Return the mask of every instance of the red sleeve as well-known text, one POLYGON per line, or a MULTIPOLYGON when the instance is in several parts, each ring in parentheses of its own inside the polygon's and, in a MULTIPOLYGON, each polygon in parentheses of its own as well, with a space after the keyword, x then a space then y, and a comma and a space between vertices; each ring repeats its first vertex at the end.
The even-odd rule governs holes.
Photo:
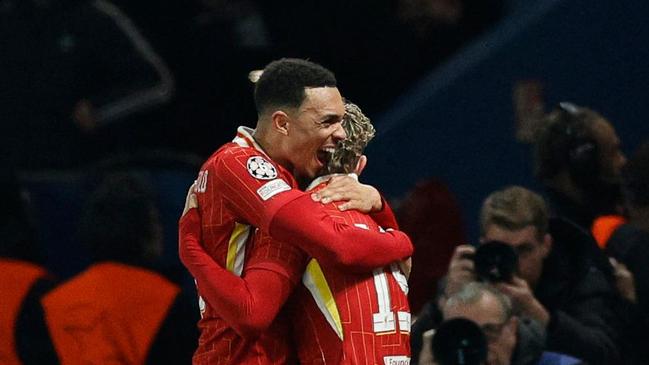
MULTIPOLYGON (((214 189, 218 189, 229 204, 229 208, 245 219, 250 224, 270 233, 274 239, 296 245, 324 264, 340 266, 348 270, 363 272, 387 265, 411 255, 412 245, 409 238, 401 231, 383 233, 365 231, 331 219, 323 205, 312 200, 309 194, 291 188, 287 182, 281 179, 281 167, 275 167, 278 175, 274 180, 262 180, 248 169, 249 159, 264 159, 259 155, 252 155, 248 149, 234 150, 238 153, 233 153, 216 160, 211 166, 210 177, 214 176, 214 189)), ((384 204, 382 216, 395 222, 394 215, 388 205, 384 204)))
POLYGON ((307 264, 310 258, 306 252, 291 244, 282 242, 275 240, 269 235, 261 231, 257 231, 254 237, 254 241, 251 248, 246 254, 247 258, 244 270, 243 276, 247 277, 249 272, 256 270, 268 270, 280 275, 289 280, 293 286, 297 285, 301 280, 307 264))
POLYGON ((235 275, 218 265, 204 250, 199 242, 200 230, 200 218, 196 209, 192 209, 181 218, 179 226, 179 255, 182 262, 187 268, 195 279, 200 293, 204 300, 219 313, 224 320, 240 335, 245 338, 255 338, 270 325, 285 302, 296 284, 295 278, 289 278, 275 270, 269 270, 259 267, 245 272, 243 278, 235 275))
MULTIPOLYGON (((262 156, 248 148, 234 148, 230 152, 208 164, 207 171, 209 173, 207 190, 213 190, 218 191, 228 208, 248 224, 267 231, 270 221, 276 210, 288 202, 306 193, 292 188, 292 178, 281 168, 262 156), (261 164, 271 171, 266 176, 262 176, 254 170, 248 167, 252 162, 261 164)), ((199 195, 199 207, 202 205, 199 195)))
POLYGON ((273 217, 270 227, 270 233, 275 239, 296 244, 324 265, 336 265, 355 272, 367 272, 379 267, 385 266, 408 257, 412 254, 413 246, 408 236, 400 231, 377 232, 363 229, 334 220, 326 211, 324 205, 312 201, 308 194, 285 204, 277 211, 273 217))
POLYGON ((382 209, 377 212, 372 212, 370 215, 375 222, 380 226, 384 228, 389 228, 398 230, 399 228, 396 217, 393 211, 389 205, 386 199, 382 196, 381 197, 382 205, 382 209))

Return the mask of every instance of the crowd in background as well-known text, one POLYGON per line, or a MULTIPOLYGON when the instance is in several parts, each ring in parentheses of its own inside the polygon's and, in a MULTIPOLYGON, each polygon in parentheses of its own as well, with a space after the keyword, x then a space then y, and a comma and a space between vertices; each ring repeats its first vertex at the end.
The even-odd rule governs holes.
POLYGON ((502 16, 504 5, 499 1, 447 0, 409 1, 285 1, 272 4, 255 0, 153 1, 111 1, 103 0, 27 1, 3 0, 0 4, 0 22, 3 51, 1 77, 4 81, 0 109, 6 118, 2 131, 3 156, 19 168, 35 169, 76 167, 101 158, 110 153, 130 153, 144 149, 162 149, 199 154, 204 157, 230 138, 228 131, 255 118, 247 73, 281 57, 301 57, 328 65, 343 81, 348 97, 359 102, 370 115, 383 109, 412 83, 446 59, 469 40, 487 29, 502 16), (376 88, 378 80, 389 87, 376 88))

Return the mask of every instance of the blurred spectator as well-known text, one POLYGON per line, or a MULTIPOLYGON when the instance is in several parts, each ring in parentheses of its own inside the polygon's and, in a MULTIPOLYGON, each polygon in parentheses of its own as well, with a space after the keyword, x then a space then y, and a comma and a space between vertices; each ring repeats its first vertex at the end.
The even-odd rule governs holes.
POLYGON ((0 362, 7 365, 30 364, 52 364, 52 349, 49 343, 40 308, 40 298, 55 285, 54 281, 40 262, 39 251, 35 241, 35 236, 24 197, 18 184, 13 176, 7 176, 5 171, 0 178, 0 201, 2 201, 0 212, 0 284, 1 291, 0 300, 0 362))
POLYGON ((620 149, 620 141, 615 130, 609 121, 593 110, 562 101, 543 121, 534 142, 535 156, 535 174, 545 188, 547 197, 553 216, 567 222, 557 222, 562 228, 554 233, 555 239, 564 242, 579 241, 588 247, 584 251, 613 284, 615 282, 614 269, 598 245, 591 233, 595 219, 600 216, 619 215, 623 214, 621 190, 621 170, 626 162, 626 158, 620 149))
POLYGON ((463 318, 471 320, 480 326, 487 339, 488 346, 487 365, 524 365, 541 364, 548 365, 555 364, 560 365, 581 364, 581 361, 566 355, 545 351, 544 340, 544 332, 536 321, 516 316, 509 298, 487 284, 472 282, 462 287, 459 291, 447 298, 442 307, 444 319, 463 318))
MULTIPOLYGON (((553 239, 554 223, 548 222, 548 213, 544 200, 538 195, 521 187, 511 187, 491 193, 485 200, 480 213, 481 240, 488 241, 496 240, 510 245, 518 253, 518 266, 516 274, 510 282, 499 282, 495 286, 510 298, 517 315, 534 319, 546 329, 548 350, 561 352, 581 358, 591 364, 618 364, 621 358, 620 346, 623 323, 614 310, 616 303, 620 300, 615 289, 584 251, 590 248, 577 242, 553 239)), ((449 266, 447 295, 451 295, 469 281, 476 280, 471 256, 475 251, 473 247, 464 245, 457 248, 449 266)))
POLYGON ((614 232, 607 245, 607 253, 628 268, 634 276, 636 298, 646 318, 649 318, 649 142, 645 142, 636 152, 624 171, 624 177, 623 190, 627 205, 629 217, 629 223, 621 226, 614 232))
POLYGON ((426 301, 434 297, 437 290, 437 283, 445 275, 447 267, 455 247, 466 242, 459 205, 446 185, 433 178, 417 184, 400 205, 397 211, 397 216, 401 229, 408 234, 413 243, 416 253, 412 258, 412 269, 409 280, 409 301, 412 313, 418 313, 426 301))
POLYGON ((117 360, 121 364, 176 364, 189 363, 197 337, 196 318, 190 313, 195 307, 186 302, 179 287, 151 269, 154 261, 161 253, 161 234, 158 211, 146 186, 133 175, 114 173, 107 177, 101 185, 90 197, 80 224, 80 238, 91 247, 95 261, 88 269, 51 291, 42 300, 51 339, 61 364, 75 364, 88 363, 107 364, 117 360))
POLYGON ((101 135, 120 122, 140 116, 142 112, 170 100, 174 88, 172 76, 164 63, 130 20, 117 8, 107 0, 66 0, 62 1, 42 0, 2 0, 0 8, 0 30, 3 54, 0 63, 0 77, 4 85, 0 99, 2 148, 6 148, 2 155, 19 168, 67 167, 83 162, 92 156, 89 152, 100 152, 97 142, 128 144, 128 132, 116 140, 100 139, 101 135))
POLYGON ((550 205, 555 216, 566 218, 589 232, 594 219, 600 215, 621 214, 621 169, 627 161, 620 148, 620 141, 611 123, 598 113, 590 109, 564 102, 559 104, 545 119, 541 126, 535 141, 535 170, 537 177, 546 188, 550 205))

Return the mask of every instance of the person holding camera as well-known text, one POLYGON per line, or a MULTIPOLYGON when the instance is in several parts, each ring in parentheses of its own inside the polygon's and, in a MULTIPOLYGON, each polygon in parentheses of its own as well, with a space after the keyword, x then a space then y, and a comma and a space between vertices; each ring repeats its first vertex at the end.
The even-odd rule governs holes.
MULTIPOLYGON (((492 283, 511 300, 514 311, 518 316, 532 319, 538 322, 547 333, 547 349, 568 354, 582 359, 591 364, 616 364, 622 361, 619 345, 622 324, 613 311, 614 306, 618 298, 615 289, 600 270, 584 252, 584 246, 572 242, 554 241, 546 204, 538 194, 521 187, 513 186, 492 193, 485 199, 480 214, 481 242, 500 241, 510 246, 516 252, 517 262, 515 271, 510 279, 492 283)), ((450 262, 445 296, 450 297, 456 294, 466 283, 478 280, 474 263, 475 247, 463 245, 457 248, 450 262)))
POLYGON ((544 351, 544 332, 538 323, 527 318, 517 316, 513 311, 511 299, 489 283, 469 282, 445 300, 441 309, 444 319, 433 339, 433 352, 435 356, 434 361, 440 365, 451 365, 463 363, 456 361, 456 354, 461 352, 464 358, 477 357, 467 355, 478 354, 484 351, 480 347, 485 345, 476 339, 475 331, 466 324, 460 326, 456 324, 453 331, 443 331, 446 325, 459 318, 464 318, 477 324, 484 336, 486 344, 486 365, 531 365, 542 364, 546 365, 561 364, 565 365, 582 364, 580 360, 567 355, 544 351), (474 344, 468 347, 464 344, 474 344))

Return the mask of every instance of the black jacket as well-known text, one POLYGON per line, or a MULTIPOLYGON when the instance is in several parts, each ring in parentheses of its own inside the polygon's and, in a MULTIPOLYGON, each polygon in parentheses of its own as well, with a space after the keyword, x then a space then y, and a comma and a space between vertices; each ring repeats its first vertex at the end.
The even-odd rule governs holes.
POLYGON ((550 313, 550 319, 547 329, 547 350, 571 355, 583 359, 591 364, 616 364, 621 363, 620 343, 623 324, 616 312, 620 299, 611 281, 598 264, 592 250, 592 245, 585 237, 579 238, 564 221, 552 220, 550 228, 554 241, 551 253, 545 260, 541 277, 534 293, 536 297, 550 313))

